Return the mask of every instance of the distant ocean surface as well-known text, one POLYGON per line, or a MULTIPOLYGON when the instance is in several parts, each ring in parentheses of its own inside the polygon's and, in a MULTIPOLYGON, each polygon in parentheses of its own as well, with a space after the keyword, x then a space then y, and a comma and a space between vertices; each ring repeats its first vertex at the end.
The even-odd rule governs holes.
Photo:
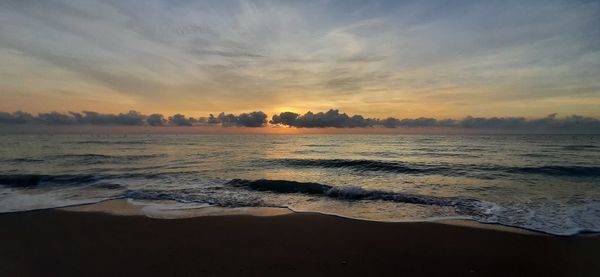
POLYGON ((588 135, 471 135, 467 136, 413 135, 2 135, 0 139, 0 212, 4 213, 91 203, 112 199, 127 199, 160 204, 163 209, 186 209, 210 205, 228 207, 286 207, 298 211, 311 211, 362 219, 388 221, 415 221, 454 218, 506 225, 562 235, 568 235, 584 232, 600 232, 600 136, 588 135))

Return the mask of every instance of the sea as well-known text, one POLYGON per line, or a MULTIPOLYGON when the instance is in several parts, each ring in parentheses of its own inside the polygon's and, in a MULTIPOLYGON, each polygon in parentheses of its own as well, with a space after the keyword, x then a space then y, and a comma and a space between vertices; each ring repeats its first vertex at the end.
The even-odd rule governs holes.
POLYGON ((346 134, 332 135, 177 135, 173 134, 113 135, 0 135, 0 213, 7 213, 87 204, 120 198, 165 210, 200 209, 211 206, 224 207, 283 207, 300 212, 314 212, 367 220, 396 222, 459 219, 509 226, 558 235, 600 232, 600 135, 363 135, 346 134))

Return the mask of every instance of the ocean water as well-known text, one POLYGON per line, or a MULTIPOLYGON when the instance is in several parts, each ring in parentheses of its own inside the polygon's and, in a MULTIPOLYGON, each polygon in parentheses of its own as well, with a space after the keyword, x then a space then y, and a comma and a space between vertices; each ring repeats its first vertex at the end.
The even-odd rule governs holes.
POLYGON ((584 232, 600 232, 600 135, 473 135, 466 136, 416 135, 5 135, 0 137, 0 209, 1 213, 92 203, 112 199, 125 199, 170 205, 177 209, 194 208, 210 205, 228 207, 286 207, 298 211, 311 211, 362 219, 388 221, 413 221, 457 218, 524 228, 559 235, 568 235, 584 232))

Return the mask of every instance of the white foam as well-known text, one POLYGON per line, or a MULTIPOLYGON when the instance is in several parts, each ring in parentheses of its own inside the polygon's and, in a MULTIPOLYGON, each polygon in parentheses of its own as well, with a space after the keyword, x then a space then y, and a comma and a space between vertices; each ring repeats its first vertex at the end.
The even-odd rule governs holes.
POLYGON ((490 210, 488 216, 475 217, 476 220, 486 223, 494 223, 509 226, 513 226, 558 235, 572 235, 584 232, 600 232, 600 202, 589 200, 586 202, 570 206, 560 205, 548 205, 537 207, 531 207, 520 204, 516 204, 504 206, 497 206, 490 210))
POLYGON ((141 211, 145 216, 153 218, 170 219, 193 217, 193 213, 190 213, 189 210, 207 207, 209 207, 212 205, 205 203, 183 203, 172 201, 165 201, 161 202, 151 201, 143 201, 128 199, 128 203, 138 206, 141 206, 141 211))
POLYGON ((0 213, 24 211, 44 209, 65 207, 78 205, 91 204, 111 199, 112 198, 96 198, 74 199, 66 199, 59 195, 50 193, 38 194, 14 193, 8 193, 0 197, 0 213))

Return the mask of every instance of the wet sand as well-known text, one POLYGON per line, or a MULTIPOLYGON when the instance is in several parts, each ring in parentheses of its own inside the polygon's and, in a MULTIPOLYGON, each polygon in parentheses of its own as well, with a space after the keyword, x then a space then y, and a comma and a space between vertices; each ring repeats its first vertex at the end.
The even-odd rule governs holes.
POLYGON ((316 214, 293 213, 273 216, 217 215, 178 219, 158 219, 137 215, 115 215, 92 211, 43 210, 39 211, 0 214, 0 276, 295 276, 557 276, 600 276, 600 236, 561 237, 427 222, 419 223, 388 223, 363 221, 316 214))

